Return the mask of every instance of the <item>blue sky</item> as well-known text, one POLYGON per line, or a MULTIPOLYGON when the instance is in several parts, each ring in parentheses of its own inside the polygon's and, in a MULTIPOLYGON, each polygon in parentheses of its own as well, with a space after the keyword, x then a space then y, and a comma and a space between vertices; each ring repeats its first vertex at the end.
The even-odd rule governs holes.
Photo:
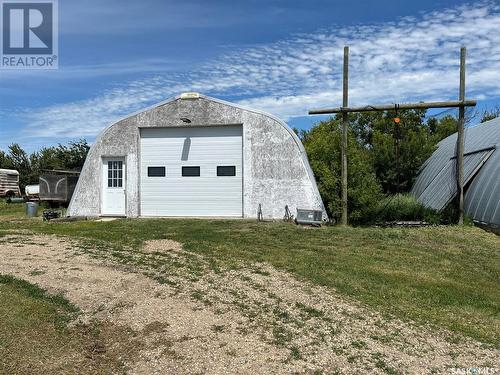
POLYGON ((500 104, 500 3, 496 1, 470 2, 441 0, 401 1, 380 0, 280 1, 247 1, 93 0, 79 1, 59 0, 59 71, 0 71, 0 150, 15 141, 31 151, 45 146, 82 138, 92 141, 101 129, 118 118, 185 91, 195 91, 270 112, 284 119, 292 126, 308 128, 319 118, 305 115, 310 107, 339 106, 341 102, 341 74, 343 46, 349 43, 351 50, 351 81, 350 102, 354 105, 422 100, 456 99, 458 90, 458 55, 461 44, 468 46, 467 97, 480 99, 480 107, 500 104))

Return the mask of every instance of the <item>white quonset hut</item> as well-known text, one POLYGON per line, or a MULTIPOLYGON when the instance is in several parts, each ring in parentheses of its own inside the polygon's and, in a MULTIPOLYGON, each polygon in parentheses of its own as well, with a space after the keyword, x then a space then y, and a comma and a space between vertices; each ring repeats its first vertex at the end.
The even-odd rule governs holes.
POLYGON ((297 208, 322 210, 326 219, 326 214, 304 148, 295 133, 283 122, 271 115, 194 93, 188 93, 166 101, 114 123, 105 129, 97 139, 90 150, 68 209, 69 216, 184 217, 221 216, 255 218, 260 204, 265 218, 283 218, 286 205, 294 215, 297 208))

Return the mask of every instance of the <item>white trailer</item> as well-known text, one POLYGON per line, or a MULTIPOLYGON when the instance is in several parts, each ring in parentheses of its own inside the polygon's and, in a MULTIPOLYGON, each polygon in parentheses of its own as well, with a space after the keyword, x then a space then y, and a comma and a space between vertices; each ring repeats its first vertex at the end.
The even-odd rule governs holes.
POLYGON ((4 169, 0 169, 0 197, 4 197, 21 196, 19 185, 19 172, 15 170, 4 169))
POLYGON ((39 195, 40 185, 27 185, 25 188, 25 196, 30 200, 39 200, 39 195))

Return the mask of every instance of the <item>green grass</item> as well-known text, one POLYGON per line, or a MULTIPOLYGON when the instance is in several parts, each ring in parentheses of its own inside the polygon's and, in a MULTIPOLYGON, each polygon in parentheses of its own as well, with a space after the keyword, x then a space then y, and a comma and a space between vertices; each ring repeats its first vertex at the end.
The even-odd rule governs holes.
MULTIPOLYGON (((28 300, 35 301, 40 304, 44 305, 46 311, 51 318, 51 322, 58 328, 64 327, 66 323, 75 317, 79 310, 71 304, 63 297, 59 295, 53 295, 49 294, 44 290, 23 280, 15 278, 11 276, 4 275, 0 275, 0 285, 3 293, 15 290, 19 295, 21 294, 28 300)), ((15 304, 9 307, 17 307, 15 304)), ((34 316, 28 316, 31 318, 34 316)))
POLYGON ((124 368, 122 362, 114 351, 106 349, 110 340, 119 347, 123 346, 123 334, 120 338, 120 329, 96 325, 78 325, 69 329, 67 323, 77 316, 79 310, 61 296, 51 295, 34 285, 10 276, 0 275, 0 374, 38 374, 42 373, 55 374, 113 374, 122 373, 124 368), (95 348, 101 348, 97 354, 95 348))
MULTIPOLYGON (((74 313, 75 309, 60 297, 50 297, 42 290, 21 280, 6 276, 0 276, 0 374, 19 374, 30 371, 30 368, 39 369, 45 364, 57 362, 57 357, 63 353, 61 349, 71 343, 64 329, 65 324, 74 313)), ((60 371, 64 366, 59 367, 60 371)))
POLYGON ((14 219, 20 217, 25 211, 25 204, 23 203, 6 203, 6 200, 0 198, 0 217, 5 220, 6 219, 10 218, 14 219))
MULTIPOLYGON (((185 250, 204 257, 214 270, 258 262, 267 262, 312 283, 332 288, 385 314, 390 314, 405 320, 411 319, 417 322, 433 324, 496 346, 500 347, 500 330, 499 326, 500 296, 498 292, 500 277, 500 237, 473 227, 373 228, 328 227, 319 229, 310 229, 282 223, 261 223, 239 220, 138 219, 107 222, 86 221, 67 223, 45 223, 38 220, 0 220, 0 231, 25 228, 37 232, 82 238, 99 245, 124 262, 138 262, 136 257, 130 257, 146 240, 169 238, 183 243, 185 250)), ((205 270, 195 267, 191 271, 194 278, 205 270)), ((305 307, 303 312, 313 317, 318 313, 305 307)))

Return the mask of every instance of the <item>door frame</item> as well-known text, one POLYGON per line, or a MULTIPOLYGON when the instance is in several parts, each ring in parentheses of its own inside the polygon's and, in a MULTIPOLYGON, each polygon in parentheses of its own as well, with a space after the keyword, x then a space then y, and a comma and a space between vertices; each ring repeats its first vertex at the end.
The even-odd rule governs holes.
POLYGON ((100 216, 105 217, 126 217, 127 207, 127 188, 126 190, 127 182, 127 169, 126 156, 120 155, 122 156, 102 156, 101 159, 100 175, 101 183, 101 192, 100 196, 101 200, 100 205, 100 216), (106 189, 108 189, 107 179, 104 175, 104 171, 105 165, 110 161, 122 161, 123 165, 122 187, 124 194, 124 206, 123 213, 115 214, 111 213, 104 213, 104 208, 106 189))

